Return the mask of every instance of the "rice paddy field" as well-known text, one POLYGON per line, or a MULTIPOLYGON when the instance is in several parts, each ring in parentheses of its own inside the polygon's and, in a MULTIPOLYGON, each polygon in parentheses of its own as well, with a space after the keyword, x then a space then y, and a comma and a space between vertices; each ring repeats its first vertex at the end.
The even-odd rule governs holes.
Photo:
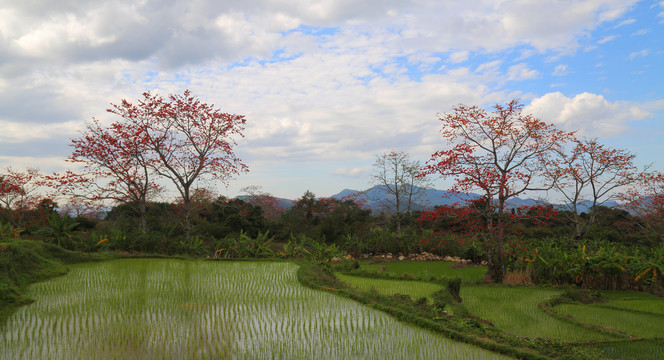
POLYGON ((606 334, 581 327, 558 319, 549 315, 538 307, 538 305, 563 292, 559 290, 530 287, 486 286, 462 286, 461 293, 464 307, 473 315, 489 321, 499 328, 507 332, 521 337, 558 339, 574 341, 585 340, 610 339, 606 334))
POLYGON ((607 294, 609 301, 587 305, 563 304, 556 306, 555 310, 585 323, 612 328, 633 336, 647 338, 664 338, 664 298, 660 298, 645 293, 623 292, 624 293, 615 292, 607 294))
POLYGON ((0 359, 309 359, 502 359, 506 357, 470 345, 453 341, 428 331, 399 322, 388 315, 345 298, 301 286, 296 279, 297 264, 282 262, 215 262, 163 259, 124 259, 104 262, 72 265, 68 275, 30 286, 27 293, 36 300, 33 304, 21 307, 0 325, 0 359))
MULTIPOLYGON (((495 327, 518 337, 551 339, 569 343, 573 347, 586 350, 594 349, 598 357, 606 359, 664 359, 664 303, 664 299, 647 293, 628 291, 601 292, 607 301, 587 305, 577 304, 561 304, 554 307, 555 311, 564 316, 572 317, 572 321, 566 321, 546 313, 539 305, 563 293, 560 289, 520 286, 479 285, 466 282, 461 288, 462 306, 472 315, 492 323, 495 327), (578 323, 613 329, 623 333, 619 335, 582 326, 578 323)), ((432 283, 408 280, 378 279, 338 274, 340 280, 360 290, 367 291, 376 291, 384 295, 405 294, 413 298, 428 297, 442 286, 432 283)), ((431 276, 461 277, 459 273, 468 277, 467 268, 452 269, 449 263, 423 262, 393 262, 372 265, 362 264, 363 268, 399 276, 408 273, 424 277, 431 276)))

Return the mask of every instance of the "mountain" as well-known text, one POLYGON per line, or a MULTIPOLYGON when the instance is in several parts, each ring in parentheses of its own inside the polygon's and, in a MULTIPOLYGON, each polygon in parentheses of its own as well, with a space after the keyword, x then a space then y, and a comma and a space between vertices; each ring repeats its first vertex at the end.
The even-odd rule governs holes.
MULTIPOLYGON (((476 194, 462 194, 445 190, 430 189, 418 188, 417 193, 413 198, 413 204, 412 208, 415 210, 423 210, 430 209, 436 206, 447 205, 461 204, 468 200, 480 197, 476 194)), ((330 197, 339 200, 349 197, 355 197, 367 201, 366 206, 373 210, 380 211, 390 201, 393 196, 388 193, 386 185, 378 185, 363 191, 346 189, 330 197)))
MULTIPOLYGON (((418 188, 417 196, 413 197, 413 204, 412 209, 417 210, 427 210, 432 209, 437 206, 464 205, 466 201, 479 198, 481 196, 475 193, 465 194, 446 190, 418 188)), ((386 200, 392 197, 387 191, 385 185, 378 185, 363 191, 348 189, 344 189, 340 192, 329 197, 339 200, 343 200, 349 198, 354 198, 366 200, 366 207, 376 212, 381 212, 389 202, 386 200)), ((545 205, 550 203, 545 201, 526 198, 515 197, 510 199, 506 202, 506 209, 525 207, 531 207, 537 205, 545 205)), ((277 198, 279 206, 285 209, 290 209, 293 205, 295 200, 281 198, 277 198)), ((581 203, 578 207, 579 213, 588 212, 592 202, 586 201, 581 203)), ((601 205, 609 207, 619 207, 618 202, 610 201, 601 205)), ((565 205, 554 205, 559 210, 569 209, 565 205)), ((246 200, 247 196, 239 196, 237 197, 246 200)))
MULTIPOLYGON (((480 195, 473 193, 466 194, 445 190, 418 188, 417 194, 413 199, 414 205, 411 207, 415 210, 426 210, 431 209, 437 206, 444 206, 463 205, 470 200, 479 198, 480 195)), ((337 199, 356 196, 367 201, 367 207, 373 210, 380 211, 385 205, 390 203, 386 200, 394 196, 388 193, 385 185, 378 185, 364 191, 346 189, 330 197, 337 199)), ((548 204, 542 201, 516 197, 507 201, 506 205, 507 209, 538 205, 539 204, 548 204)))
MULTIPOLYGON (((277 205, 282 208, 284 209, 288 209, 292 207, 295 201, 293 200, 282 198, 275 198, 277 201, 277 205)), ((249 195, 239 195, 234 198, 239 199, 245 201, 249 201, 252 197, 249 195)))
MULTIPOLYGON (((592 205, 592 201, 582 201, 577 204, 577 211, 580 213, 588 213, 592 205)), ((620 204, 615 201, 606 201, 599 205, 611 208, 619 208, 620 204)), ((566 205, 557 205, 554 207, 558 210, 570 210, 571 212, 572 206, 568 204, 566 205)))

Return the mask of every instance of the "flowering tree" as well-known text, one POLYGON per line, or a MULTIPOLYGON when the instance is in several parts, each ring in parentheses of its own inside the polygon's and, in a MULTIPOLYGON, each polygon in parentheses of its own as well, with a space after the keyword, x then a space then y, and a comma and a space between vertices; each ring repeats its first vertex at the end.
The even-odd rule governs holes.
POLYGON ((247 166, 234 154, 235 136, 242 136, 245 122, 244 116, 225 113, 211 105, 205 104, 191 94, 188 89, 182 94, 169 95, 167 99, 145 92, 142 99, 133 104, 125 100, 107 110, 111 113, 121 116, 129 128, 139 131, 144 145, 154 156, 154 160, 148 164, 156 173, 170 180, 175 186, 180 194, 183 207, 183 220, 185 236, 189 237, 191 229, 191 219, 194 212, 192 204, 192 190, 196 182, 206 175, 225 182, 235 175, 247 171, 247 166))
POLYGON ((625 150, 609 148, 591 139, 580 140, 576 139, 570 143, 574 146, 571 150, 561 147, 557 149, 558 158, 549 168, 548 172, 558 193, 562 195, 566 202, 567 214, 575 227, 575 241, 579 241, 590 230, 590 226, 596 222, 598 206, 602 205, 608 201, 618 199, 619 195, 618 190, 631 184, 635 181, 636 167, 633 162, 635 155, 625 150), (588 216, 582 218, 583 207, 588 207, 588 216))
POLYGON ((624 202, 625 209, 636 216, 638 220, 638 224, 644 232, 659 239, 660 244, 664 244, 664 173, 656 172, 645 172, 638 176, 632 187, 625 192, 621 194, 621 198, 624 202))
POLYGON ((0 204, 5 220, 11 223, 17 228, 25 226, 26 217, 29 211, 37 208, 42 198, 39 193, 39 189, 43 184, 43 176, 38 169, 28 169, 25 171, 17 171, 11 168, 7 168, 5 173, 0 176, 0 204))
POLYGON ((247 201, 253 205, 260 207, 263 211, 265 218, 272 220, 276 220, 285 210, 279 205, 279 201, 277 198, 266 192, 264 192, 260 186, 252 185, 253 186, 248 186, 241 189, 244 193, 248 194, 247 201))
POLYGON ((107 127, 102 126, 98 120, 94 119, 92 123, 88 123, 80 138, 72 139, 71 145, 74 149, 68 161, 85 165, 84 169, 79 173, 69 172, 63 175, 51 177, 58 187, 72 197, 93 202, 108 200, 129 205, 141 219, 141 230, 147 230, 146 211, 146 205, 149 197, 159 191, 159 186, 155 183, 151 174, 151 168, 156 159, 148 146, 148 138, 142 128, 129 123, 116 122, 107 127))
POLYGON ((491 113, 479 107, 462 105, 453 108, 452 112, 438 117, 443 123, 441 131, 443 138, 452 145, 452 149, 435 152, 427 163, 424 174, 437 174, 454 178, 456 182, 453 189, 461 192, 480 191, 485 200, 485 225, 483 231, 486 235, 485 240, 488 256, 488 269, 485 280, 489 281, 502 282, 505 271, 506 261, 504 254, 506 201, 527 191, 550 189, 553 185, 543 180, 544 165, 556 148, 572 137, 571 133, 564 132, 532 116, 522 113, 523 106, 515 99, 504 105, 496 104, 491 113))

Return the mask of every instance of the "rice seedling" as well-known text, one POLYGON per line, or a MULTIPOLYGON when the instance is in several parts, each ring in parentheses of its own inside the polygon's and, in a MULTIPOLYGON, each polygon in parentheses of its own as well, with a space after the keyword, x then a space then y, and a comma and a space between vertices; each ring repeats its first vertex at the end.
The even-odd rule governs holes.
POLYGON ((430 332, 401 323, 386 314, 358 304, 351 300, 301 286, 296 279, 296 265, 288 263, 248 262, 215 262, 151 259, 132 259, 74 265, 67 276, 32 285, 27 291, 36 301, 31 305, 20 308, 0 327, 0 358, 42 359, 46 358, 75 359, 155 358, 164 359, 253 359, 262 358, 289 359, 311 358, 442 359, 500 359, 504 357, 467 344, 455 342, 430 332))
MULTIPOLYGON (((657 314, 650 312, 636 312, 632 310, 609 307, 596 304, 589 305, 567 304, 556 305, 555 311, 571 316, 577 320, 586 323, 607 327, 621 331, 628 334, 646 338, 664 337, 664 314, 657 314)), ((620 306, 626 306, 629 301, 618 304, 620 306)), ((649 300, 647 305, 657 303, 649 300)), ((634 307, 640 307, 636 304, 630 304, 634 307)), ((656 309, 656 311, 661 311, 661 309, 656 309)), ((651 309, 649 306, 644 308, 651 309)), ((658 305, 661 306, 661 300, 658 305)), ((635 300, 639 302, 643 300, 635 300)))
POLYGON ((463 300, 463 305, 470 314, 489 321, 498 328, 518 336, 533 338, 537 337, 566 340, 590 340, 607 338, 604 334, 562 321, 550 316, 540 309, 539 304, 562 292, 557 290, 528 287, 482 286, 466 286, 461 288, 461 296, 463 300))
POLYGON ((660 341, 643 340, 639 341, 632 341, 614 342, 591 344, 584 344, 583 347, 588 347, 596 349, 607 359, 633 360, 659 360, 664 358, 664 342, 660 341))

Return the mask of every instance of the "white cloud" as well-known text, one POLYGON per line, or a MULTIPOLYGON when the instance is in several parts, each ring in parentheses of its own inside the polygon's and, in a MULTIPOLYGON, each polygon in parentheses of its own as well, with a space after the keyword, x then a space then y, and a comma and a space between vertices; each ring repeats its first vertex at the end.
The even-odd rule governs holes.
POLYGON ((448 60, 453 63, 460 63, 465 61, 468 60, 469 56, 469 51, 459 51, 455 52, 450 55, 448 60))
POLYGON ((0 134, 0 142, 5 143, 10 143, 14 144, 31 142, 37 140, 67 137, 73 137, 81 127, 81 123, 77 121, 71 121, 63 123, 43 124, 36 126, 32 124, 20 123, 0 120, 0 126, 3 130, 0 134))
POLYGON ((613 27, 614 29, 627 25, 632 24, 636 22, 636 19, 631 18, 622 21, 613 27))
POLYGON ((508 72, 508 80, 513 81, 518 81, 534 79, 539 76, 539 71, 532 69, 530 69, 526 63, 522 63, 509 67, 508 72))
POLYGON ((612 41, 618 37, 617 35, 609 35, 611 36, 607 36, 601 39, 596 43, 600 44, 604 44, 609 42, 612 41))
POLYGON ((345 177, 356 178, 362 177, 366 176, 368 172, 368 168, 366 167, 355 167, 353 168, 337 168, 332 174, 332 175, 345 177))
POLYGON ((647 29, 641 29, 631 34, 631 36, 640 36, 648 34, 651 31, 647 29))
POLYGON ((561 64, 556 66, 552 74, 554 76, 564 76, 568 74, 568 66, 565 64, 561 64))
POLYGON ((305 1, 264 1, 252 0, 240 2, 203 0, 192 2, 177 0, 168 5, 152 1, 84 1, 35 2, 17 2, 6 8, 0 15, 3 36, 0 40, 15 56, 32 58, 51 63, 55 57, 65 63, 80 62, 101 58, 116 58, 136 60, 153 60, 162 65, 172 67, 218 59, 233 61, 252 56, 264 56, 278 49, 280 41, 301 27, 326 27, 374 32, 377 27, 392 35, 390 46, 408 53, 420 51, 443 52, 457 49, 452 58, 463 58, 464 51, 480 50, 499 51, 525 43, 540 51, 575 48, 579 39, 603 22, 612 21, 624 13, 633 0, 591 0, 583 3, 530 0, 511 2, 477 1, 471 6, 464 0, 437 2, 364 0, 360 1, 327 0, 312 5, 305 1))
POLYGON ((650 51, 649 49, 645 49, 640 51, 630 53, 629 58, 631 60, 642 57, 645 57, 649 55, 650 51))
POLYGON ((638 105, 625 102, 610 102, 601 95, 586 93, 579 94, 571 98, 566 96, 559 92, 553 92, 532 100, 531 104, 524 109, 527 113, 531 113, 546 122, 553 123, 566 130, 571 131, 578 130, 581 135, 588 137, 598 137, 618 135, 626 131, 630 122, 645 119, 653 114, 638 105))
POLYGON ((61 171, 64 169, 73 169, 74 167, 73 163, 66 162, 64 157, 52 156, 42 156, 38 157, 30 156, 4 156, 0 155, 0 164, 6 164, 1 167, 0 171, 4 171, 8 167, 13 167, 15 170, 22 171, 29 168, 34 168, 39 169, 43 174, 61 171))

